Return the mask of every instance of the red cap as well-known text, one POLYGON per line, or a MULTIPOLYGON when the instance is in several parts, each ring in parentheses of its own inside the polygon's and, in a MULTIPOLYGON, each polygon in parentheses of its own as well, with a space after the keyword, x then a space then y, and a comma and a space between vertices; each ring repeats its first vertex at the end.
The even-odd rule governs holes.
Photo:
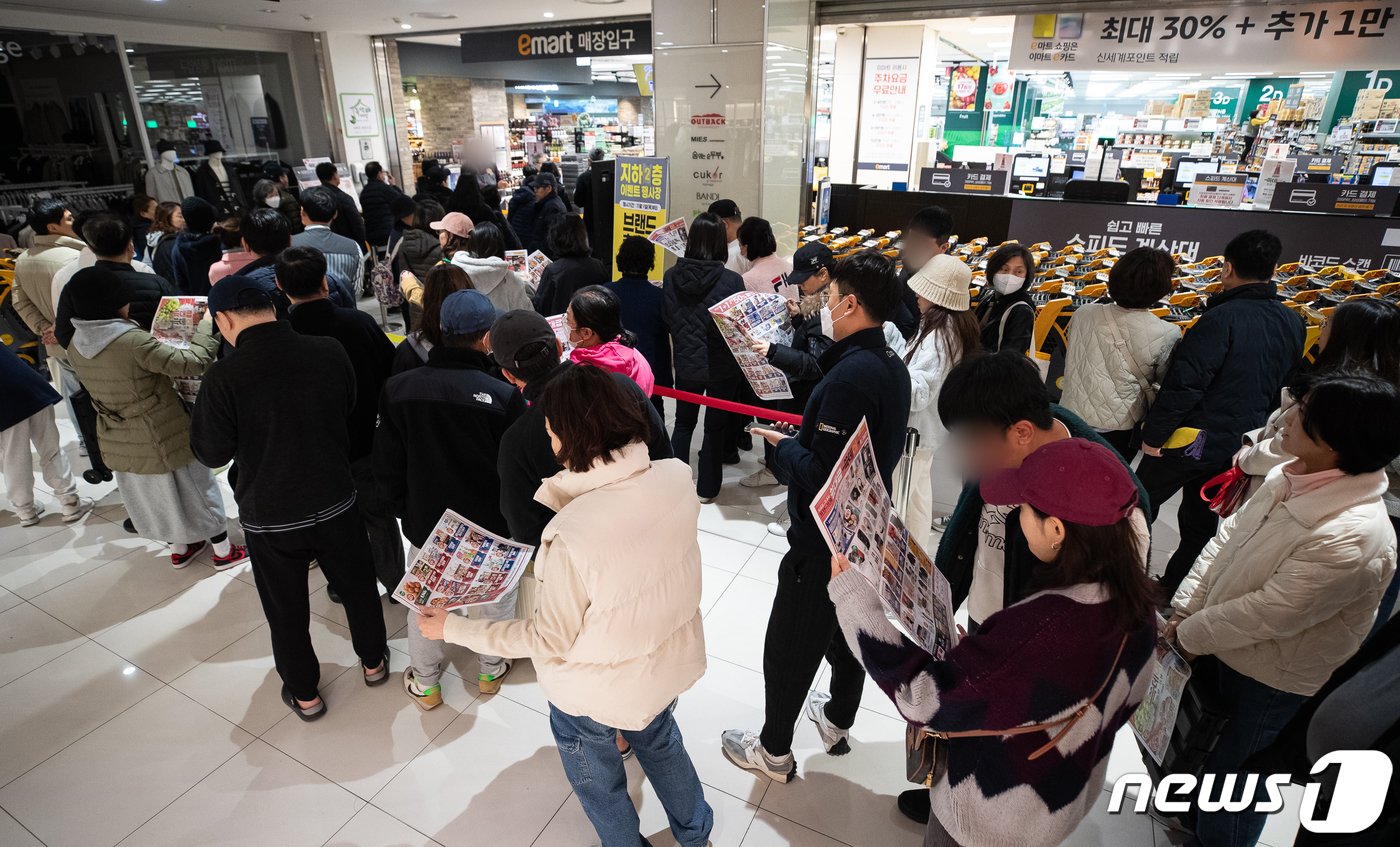
POLYGON ((980 488, 984 501, 991 505, 1017 505, 1028 503, 1042 513, 1068 522, 1089 526, 1109 526, 1128 516, 1138 503, 1138 490, 1131 474, 1113 450, 1083 439, 1065 439, 1047 444, 1028 456, 1019 468, 1002 471, 981 481, 980 488))

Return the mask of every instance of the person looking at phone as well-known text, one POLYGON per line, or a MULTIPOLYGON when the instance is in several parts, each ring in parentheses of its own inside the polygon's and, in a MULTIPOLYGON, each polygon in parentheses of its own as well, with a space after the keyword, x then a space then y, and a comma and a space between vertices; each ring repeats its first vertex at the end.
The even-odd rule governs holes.
POLYGON ((904 361, 887 345, 883 326, 902 298, 892 260, 875 251, 862 251, 835 264, 820 319, 824 334, 835 342, 817 360, 823 375, 806 402, 801 430, 794 436, 771 429, 753 429, 753 433, 775 446, 770 464, 780 482, 788 484, 789 548, 780 565, 777 591, 768 624, 764 650, 765 723, 761 733, 737 729, 722 733, 723 753, 734 764, 784 783, 790 781, 797 770, 791 747, 795 723, 803 711, 816 724, 826 750, 835 756, 849 752, 849 732, 859 706, 866 675, 840 635, 835 610, 825 589, 831 556, 809 507, 862 420, 866 421, 882 479, 887 491, 902 451, 910 408, 911 383, 904 361), (823 656, 833 665, 831 693, 810 691, 823 656))

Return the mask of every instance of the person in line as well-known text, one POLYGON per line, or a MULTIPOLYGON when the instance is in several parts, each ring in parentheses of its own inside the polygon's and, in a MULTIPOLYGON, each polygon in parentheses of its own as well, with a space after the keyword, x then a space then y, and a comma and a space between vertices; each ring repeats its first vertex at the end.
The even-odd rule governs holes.
MULTIPOLYGON (((1400 387, 1373 374, 1340 372, 1323 376, 1310 387, 1286 426, 1283 443, 1293 460, 1271 471, 1260 490, 1221 526, 1182 581, 1172 600, 1173 615, 1165 634, 1193 664, 1193 683, 1210 680, 1230 718, 1203 766, 1203 772, 1221 775, 1242 772, 1246 758, 1268 745, 1305 702, 1360 647, 1376 619, 1378 605, 1396 570, 1396 539, 1382 499, 1389 485, 1383 469, 1400 454, 1400 387)), ((1268 815, 1252 810, 1230 812, 1197 810, 1194 817, 1195 838, 1205 847, 1245 847, 1256 844, 1268 815)))
POLYGON ((190 444, 196 457, 210 468, 237 462, 234 492, 251 558, 253 575, 269 626, 275 664, 283 683, 281 699, 303 721, 324 717, 327 707, 318 690, 321 669, 309 636, 308 567, 315 560, 344 607, 354 649, 360 659, 365 685, 376 686, 389 681, 387 640, 368 538, 358 509, 349 456, 349 419, 356 400, 356 373, 343 347, 333 339, 301 335, 287 322, 278 320, 272 299, 259 281, 238 274, 221 280, 210 292, 209 310, 222 336, 238 353, 219 360, 205 374, 191 424, 190 444))
MULTIPOLYGON (((367 241, 365 223, 353 195, 342 189, 338 168, 333 163, 321 162, 316 167, 315 172, 321 187, 328 191, 335 204, 335 213, 333 217, 324 219, 334 233, 349 240, 362 250, 367 241)), ((305 193, 303 193, 303 207, 305 204, 305 193)))
MULTIPOLYGON (((254 209, 240 221, 240 231, 246 249, 256 257, 241 269, 238 275, 249 277, 258 281, 273 301, 280 318, 285 318, 289 305, 285 295, 276 284, 276 262, 281 253, 293 245, 291 231, 280 214, 271 209, 254 209)), ((356 303, 347 280, 337 271, 328 268, 327 274, 331 301, 339 306, 354 308, 356 303)))
POLYGON ((146 257, 147 236, 153 226, 158 204, 154 198, 142 193, 137 193, 132 195, 128 202, 129 212, 126 216, 132 228, 135 247, 134 258, 139 261, 144 261, 146 257))
MULTIPOLYGON (((511 385, 492 375, 495 366, 486 350, 486 336, 496 316, 490 301, 478 291, 462 290, 447 296, 440 311, 440 344, 432 348, 426 365, 396 375, 387 382, 379 406, 380 423, 374 441, 374 474, 382 489, 382 497, 403 522, 403 532, 410 545, 409 561, 415 559, 447 508, 489 531, 507 537, 510 531, 500 507, 498 465, 501 440, 506 430, 524 413, 525 401, 511 385)), ((405 670, 403 683, 408 696, 425 712, 442 703, 440 681, 444 656, 442 643, 424 638, 415 621, 419 612, 407 609, 410 664, 405 670)), ((496 694, 512 665, 511 659, 479 654, 478 684, 481 694, 496 694)), ((471 607, 469 617, 497 621, 515 618, 516 597, 514 592, 497 603, 471 607)))
POLYGON ((738 230, 744 219, 736 202, 729 199, 721 199, 713 202, 707 207, 707 212, 719 218, 725 228, 726 247, 725 268, 741 275, 749 269, 749 262, 744 258, 738 236, 738 230))
POLYGON ((976 312, 980 327, 982 345, 985 352, 1013 351, 1025 356, 1030 355, 1033 339, 1036 308, 1030 294, 1029 286, 1035 275, 1035 259, 1027 248, 1014 242, 998 247, 988 259, 985 268, 985 282, 976 312))
POLYGON ((901 292, 901 307, 891 319, 905 339, 912 338, 918 330, 920 314, 914 292, 906 286, 909 279, 935 256, 947 252, 954 235, 954 220, 947 210, 939 206, 930 206, 919 209, 910 219, 902 233, 900 258, 901 264, 900 280, 903 285, 901 292))
POLYGON ((792 262, 776 255, 777 245, 771 224, 762 218, 751 217, 744 220, 736 233, 743 258, 748 262, 749 267, 743 274, 746 290, 762 293, 779 293, 786 285, 787 278, 793 269, 792 262))
POLYGON ((509 226, 515 234, 523 249, 531 250, 530 243, 535 217, 537 212, 535 194, 532 184, 537 174, 528 164, 522 172, 522 182, 511 194, 507 207, 507 220, 509 226))
POLYGON ((396 350, 391 373, 397 374, 409 369, 418 367, 427 362, 432 349, 441 343, 440 312, 442 303, 454 292, 473 288, 470 277, 458 266, 448 263, 440 263, 429 271, 422 285, 417 284, 417 278, 404 280, 405 296, 414 316, 412 322, 413 329, 396 350))
POLYGON ((462 645, 481 653, 531 658, 550 704, 550 721, 563 764, 583 807, 605 847, 644 843, 617 742, 619 733, 631 747, 665 808, 675 840, 686 847, 706 847, 715 820, 673 714, 677 699, 704 675, 706 661, 700 603, 699 507, 691 494, 689 469, 680 461, 650 459, 646 442, 651 430, 645 416, 612 376, 590 366, 576 366, 557 377, 540 398, 547 434, 564 470, 544 482, 536 496, 557 513, 545 529, 534 563, 540 586, 532 619, 500 622, 473 620, 430 609, 416 624, 425 637, 462 645))
POLYGON ((423 170, 423 178, 425 182, 414 196, 415 201, 422 202, 432 200, 445 209, 450 201, 452 194, 452 190, 448 185, 451 175, 448 168, 438 165, 423 170))
MULTIPOLYGON (((714 214, 704 212, 691 222, 685 253, 663 277, 664 318, 669 331, 675 358, 676 389, 728 400, 737 400, 744 377, 708 309, 744 289, 743 277, 725 267, 726 247, 726 224, 714 214)), ((724 463, 737 463, 738 455, 730 414, 711 407, 705 413, 704 434, 698 460, 699 467, 697 490, 703 502, 713 502, 720 490, 724 463)), ((678 403, 671 443, 675 457, 689 464, 692 437, 700 414, 700 406, 689 403, 678 403)))
POLYGON ((1155 588, 1139 565, 1144 552, 1129 517, 1137 511, 1137 484, 1118 456, 1108 447, 1075 438, 1042 445, 1020 464, 981 481, 984 502, 1015 508, 1022 535, 1038 563, 1036 592, 996 613, 937 660, 900 633, 888 620, 873 586, 841 556, 833 556, 829 592, 849 648, 909 724, 951 735, 945 742, 946 766, 926 795, 933 807, 923 845, 1011 844, 1044 847, 1062 844, 1101 799, 1115 736, 1139 706, 1151 679, 1156 635, 1155 588))
POLYGON ((16 513, 21 527, 36 526, 45 512, 45 506, 35 501, 33 456, 37 453, 43 479, 62 509, 62 519, 66 524, 78 521, 93 508, 93 500, 80 497, 67 457, 62 450, 53 407, 62 400, 61 396, 40 374, 5 345, 0 345, 0 391, 7 400, 0 410, 0 474, 4 477, 8 501, 16 513))
POLYGON ((507 223, 505 216, 500 212, 499 205, 493 205, 488 202, 476 174, 463 171, 445 209, 447 213, 457 212, 466 216, 477 225, 490 223, 497 227, 505 243, 505 249, 510 250, 521 249, 521 243, 507 223))
POLYGON ((178 234, 184 230, 185 222, 179 204, 172 202, 163 202, 158 205, 152 226, 147 235, 146 260, 156 274, 173 283, 174 271, 174 249, 178 234))
POLYGON ((404 196, 402 192, 394 183, 392 175, 375 160, 365 164, 365 186, 361 189, 359 197, 366 241, 377 255, 387 255, 386 246, 389 242, 395 219, 391 206, 397 198, 404 196))
POLYGON ((1170 355, 1183 336, 1179 328, 1149 312, 1171 291, 1175 264, 1170 254, 1152 247, 1139 247, 1124 254, 1109 271, 1108 292, 1112 304, 1087 304, 1076 309, 1068 330, 1068 345, 1061 404, 1097 430, 1127 460, 1135 459, 1134 431, 1152 405, 1167 370, 1170 355))
POLYGON ((466 235, 453 234, 444 240, 443 256, 450 257, 451 264, 462 269, 471 278, 472 286, 488 297, 499 312, 533 307, 525 276, 514 271, 504 258, 505 244, 500 229, 490 222, 474 226, 472 221, 459 213, 449 213, 442 222, 456 229, 466 229, 466 235))
MULTIPOLYGON (((625 236, 617 251, 615 263, 620 278, 604 286, 615 295, 619 303, 619 320, 633 335, 637 352, 641 353, 651 370, 655 386, 673 387, 671 349, 663 313, 664 296, 661 288, 650 281, 649 277, 655 266, 656 247, 642 236, 625 236)), ((652 402, 664 419, 662 398, 656 395, 652 402)))
POLYGON ((1281 390, 1301 364, 1305 331, 1300 317, 1277 301, 1273 277, 1282 248, 1279 238, 1264 230, 1252 230, 1235 237, 1226 245, 1220 278, 1222 291, 1210 297, 1204 313, 1175 348, 1157 397, 1144 422, 1141 436, 1143 457, 1137 471, 1148 492, 1153 522, 1162 504, 1180 490, 1184 492, 1178 512, 1180 543, 1160 580, 1166 593, 1172 594, 1216 531, 1219 519, 1198 492, 1210 480, 1231 467, 1243 434, 1263 426, 1277 403, 1281 390), (1188 447, 1167 447, 1183 429, 1188 447))
POLYGON ((220 213, 214 206, 201 198, 192 196, 184 199, 181 204, 181 211, 185 224, 185 229, 177 234, 171 258, 174 275, 170 280, 184 295, 206 296, 210 288, 210 269, 222 256, 221 239, 212 231, 220 213))
POLYGON ((134 529, 146 538, 171 544, 171 566, 182 570, 211 543, 215 570, 225 570, 248 559, 246 548, 230 543, 222 497, 211 470, 196 461, 190 447, 190 419, 171 379, 201 376, 212 362, 219 344, 202 322, 186 349, 164 344, 130 320, 127 287, 112 270, 94 267, 78 272, 68 286, 74 317, 74 335, 69 349, 70 361, 97 409, 97 434, 104 462, 112 471, 134 529))
POLYGON ((289 182, 285 172, 278 163, 267 163, 264 168, 264 178, 254 185, 252 205, 254 209, 264 207, 276 210, 286 218, 293 235, 301 232, 303 226, 300 214, 300 204, 289 188, 289 182))
POLYGON ((575 293, 585 287, 602 285, 608 281, 607 271, 602 262, 592 256, 586 226, 582 218, 575 215, 558 217, 549 233, 549 252, 553 262, 544 269, 533 299, 535 309, 547 317, 560 314, 567 308, 575 293))
POLYGON ((451 261, 460 252, 470 257, 468 242, 471 233, 475 227, 475 223, 471 218, 460 212, 447 212, 439 219, 428 224, 429 228, 437 233, 442 261, 451 261))
POLYGON ((238 272, 257 257, 244 245, 240 228, 240 221, 238 217, 228 217, 216 223, 213 232, 219 238, 222 254, 220 259, 211 265, 208 276, 210 286, 225 277, 238 272))
MULTIPOLYGON (((598 191, 598 179, 594 166, 606 159, 606 151, 602 146, 593 148, 588 154, 588 167, 577 177, 572 199, 575 207, 580 211, 591 243, 595 243, 595 257, 601 260, 607 256, 596 255, 602 248, 602 242, 607 240, 604 234, 596 232, 595 227, 597 222, 593 216, 594 196, 602 196, 603 192, 598 191)), ((611 204, 611 197, 606 202, 611 204)))
POLYGON ((291 237, 291 246, 316 248, 325 256, 329 269, 349 284, 352 297, 356 296, 360 290, 365 260, 359 241, 353 241, 335 231, 333 225, 343 211, 338 206, 340 201, 337 195, 350 199, 337 189, 323 186, 303 191, 301 198, 301 214, 304 228, 302 232, 291 237))
POLYGON ((834 343, 820 358, 823 377, 808 399, 796 437, 775 430, 755 429, 754 433, 775 446, 769 464, 779 480, 788 485, 789 548, 778 569, 778 582, 764 642, 765 721, 761 733, 732 729, 722 733, 722 752, 731 763, 786 784, 797 772, 791 745, 796 722, 803 714, 816 725, 826 752, 842 756, 850 751, 849 734, 860 704, 866 675, 841 636, 836 614, 825 588, 831 557, 810 508, 816 493, 825 483, 850 438, 864 418, 882 481, 887 491, 903 450, 910 407, 910 376, 902 360, 887 346, 883 326, 901 300, 893 260, 875 251, 862 251, 837 263, 828 290, 825 324, 834 343), (832 666, 830 692, 811 690, 823 656, 832 666))
POLYGON ((570 352, 570 360, 577 364, 589 364, 606 371, 624 374, 641 388, 644 393, 651 395, 655 384, 655 379, 648 362, 635 347, 635 338, 622 324, 620 302, 615 294, 603 286, 594 285, 582 288, 574 296, 566 310, 565 317, 568 339, 573 348, 570 352))
POLYGON ((33 204, 28 213, 28 222, 36 234, 31 246, 18 256, 14 265, 14 276, 10 291, 10 304, 20 319, 43 344, 53 382, 67 402, 71 420, 77 421, 71 397, 81 389, 55 334, 56 304, 53 299, 53 279, 64 267, 78 258, 85 245, 73 228, 73 216, 64 201, 54 198, 42 198, 33 204))
POLYGON ((981 355, 980 335, 976 319, 971 312, 970 287, 972 276, 971 269, 962 261, 948 254, 936 255, 908 280, 907 286, 915 292, 921 315, 920 324, 903 357, 911 378, 911 397, 910 426, 919 431, 920 441, 912 460, 910 476, 910 494, 905 523, 911 535, 925 551, 932 551, 933 469, 935 455, 949 435, 937 415, 939 393, 948 374, 965 356, 981 355))
MULTIPOLYGON (((93 258, 92 266, 109 270, 125 287, 124 297, 128 299, 128 317, 144 330, 150 332, 159 302, 164 296, 178 296, 180 292, 167 280, 151 272, 149 268, 134 261, 134 236, 123 216, 113 213, 99 213, 86 222, 83 234, 93 258)), ((55 339, 65 348, 70 346, 74 332, 71 297, 65 284, 56 297, 55 339)), ((76 275, 83 260, 82 255, 63 269, 73 268, 76 275)))
MULTIPOLYGON (((440 166, 439 160, 431 157, 421 160, 419 167, 419 174, 414 183, 414 200, 419 202, 421 198, 430 196, 429 192, 436 182, 437 172, 440 166)), ((450 174, 443 176, 444 183, 450 174)), ((439 200, 439 206, 444 201, 439 200)))
POLYGON ((350 360, 356 381, 355 400, 348 417, 350 471, 355 484, 357 506, 367 532, 376 576, 389 592, 395 589, 405 570, 403 543, 390 506, 380 498, 373 473, 371 456, 380 395, 389 376, 396 351, 373 317, 358 309, 338 306, 330 302, 325 258, 313 248, 291 247, 279 254, 275 267, 277 285, 290 301, 289 319, 294 330, 303 335, 329 337, 340 343, 350 360))
POLYGON ((529 215, 529 235, 520 237, 523 247, 528 252, 540 251, 554 260, 550 237, 557 220, 569 213, 562 194, 562 185, 553 173, 541 172, 527 184, 534 196, 534 202, 529 215))
POLYGON ((394 268, 395 278, 402 279, 404 272, 412 273, 418 280, 425 280, 430 269, 441 261, 442 255, 439 236, 431 229, 430 224, 442 216, 432 217, 432 211, 427 204, 420 204, 407 197, 395 198, 392 209, 396 216, 395 227, 396 238, 390 241, 391 252, 401 238, 402 242, 395 257, 394 268))

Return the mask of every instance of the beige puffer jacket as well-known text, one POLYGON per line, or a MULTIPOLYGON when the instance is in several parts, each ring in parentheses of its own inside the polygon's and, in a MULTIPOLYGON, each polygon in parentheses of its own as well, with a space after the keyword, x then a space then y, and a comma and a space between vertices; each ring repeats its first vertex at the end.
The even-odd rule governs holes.
MULTIPOLYGON (((32 246, 17 258, 15 265, 15 275, 12 295, 14 308, 26 325, 37 335, 52 327, 55 320, 56 308, 52 293, 52 281, 55 274, 66 265, 79 257, 80 252, 86 245, 81 241, 65 235, 43 235, 35 237, 32 246)), ((59 344, 45 346, 49 357, 67 360, 66 352, 59 344)))
POLYGON ((195 459, 190 448, 190 418, 173 387, 172 378, 201 376, 213 361, 218 348, 218 341, 209 335, 207 322, 193 338, 189 349, 180 349, 161 343, 132 322, 114 319, 97 321, 74 320, 75 334, 69 349, 69 361, 92 398, 98 414, 98 435, 104 461, 112 470, 136 474, 163 474, 185 467, 195 459))
POLYGON ((1125 309, 1115 304, 1094 304, 1080 307, 1075 311, 1068 327, 1068 346, 1061 404, 1075 413, 1091 426, 1102 431, 1129 430, 1145 417, 1165 374, 1172 351, 1181 338, 1180 330, 1145 310, 1125 309), (1116 340, 1109 322, 1116 318, 1122 340, 1121 346, 1116 340), (1142 380, 1136 377, 1131 362, 1136 362, 1142 380), (1145 394, 1142 383, 1145 379, 1151 390, 1145 394))
POLYGON ((550 702, 569 715, 588 717, 614 729, 641 730, 704 675, 706 664, 703 624, 700 613, 701 571, 697 536, 699 507, 688 467, 676 459, 651 462, 646 445, 637 441, 613 453, 611 463, 597 463, 585 473, 563 471, 543 483, 535 499, 558 512, 545 529, 533 566, 537 581, 533 614, 529 619, 495 623, 448 615, 444 638, 487 655, 532 658, 541 685, 550 702))
POLYGON ((1381 499, 1388 485, 1384 471, 1345 477, 1285 501, 1288 485, 1281 465, 1270 472, 1260 490, 1226 521, 1203 552, 1173 598, 1173 608, 1187 618, 1177 628, 1178 643, 1191 654, 1214 655, 1235 670, 1276 689, 1303 695, 1313 695, 1338 667, 1355 653, 1374 622, 1378 604, 1396 569, 1397 541, 1381 499))

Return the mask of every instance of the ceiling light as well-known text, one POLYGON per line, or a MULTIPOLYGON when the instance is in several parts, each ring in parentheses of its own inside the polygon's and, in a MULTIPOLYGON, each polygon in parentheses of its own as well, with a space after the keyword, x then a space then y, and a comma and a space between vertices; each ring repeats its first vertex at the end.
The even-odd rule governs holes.
POLYGON ((1268 76, 1273 74, 1275 72, 1266 70, 1265 71, 1249 72, 1230 72, 1225 74, 1226 77, 1247 77, 1268 76))
POLYGON ((549 18, 555 18, 555 13, 551 11, 543 11, 543 17, 548 19, 549 18))
POLYGON ((663 41, 665 42, 661 42, 661 46, 673 46, 674 42, 668 41, 663 41))
POLYGON ((452 13, 436 11, 422 11, 409 13, 411 17, 433 20, 447 20, 456 19, 458 16, 452 13))
POLYGON ((125 52, 129 54, 134 54, 136 49, 132 48, 128 47, 129 48, 125 48, 125 52))
POLYGON ((412 30, 412 25, 408 23, 401 23, 400 25, 401 29, 406 30, 412 30))

